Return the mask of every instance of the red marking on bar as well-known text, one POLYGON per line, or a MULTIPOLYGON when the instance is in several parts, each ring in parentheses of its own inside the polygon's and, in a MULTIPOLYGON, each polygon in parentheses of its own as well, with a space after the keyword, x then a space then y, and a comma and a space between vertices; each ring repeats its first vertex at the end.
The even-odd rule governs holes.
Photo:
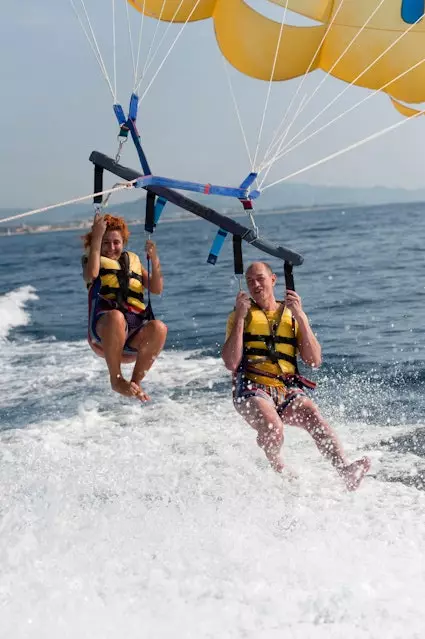
POLYGON ((209 194, 211 189, 211 184, 206 184, 204 188, 204 192, 205 194, 209 194))
POLYGON ((243 206, 244 210, 253 210, 253 205, 252 200, 248 199, 242 199, 240 200, 243 206))

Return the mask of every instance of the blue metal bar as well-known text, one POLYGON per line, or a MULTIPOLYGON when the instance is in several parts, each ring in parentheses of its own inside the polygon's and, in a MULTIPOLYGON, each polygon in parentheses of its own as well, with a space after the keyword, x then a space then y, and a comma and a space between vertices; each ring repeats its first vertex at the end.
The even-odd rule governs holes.
POLYGON ((197 183, 196 182, 182 181, 159 176, 147 175, 140 178, 134 185, 137 188, 141 188, 152 185, 178 189, 195 192, 232 197, 240 199, 247 199, 247 192, 245 189, 197 183))
POLYGON ((150 168, 145 155, 141 144, 139 135, 134 122, 129 118, 126 124, 129 129, 142 167, 144 174, 150 176, 151 172, 150 168))
POLYGON ((138 110, 139 97, 135 94, 133 93, 130 98, 129 111, 128 118, 134 121, 135 122, 137 118, 138 110))
POLYGON ((158 199, 155 206, 154 217, 154 224, 156 225, 158 222, 166 204, 167 204, 167 200, 166 199, 162 197, 158 197, 158 199))
POLYGON ((119 104, 114 104, 113 107, 114 112, 120 127, 126 124, 126 119, 122 106, 119 104))
POLYGON ((216 236, 211 247, 207 262, 214 265, 216 264, 218 256, 223 246, 225 240, 228 234, 229 233, 221 228, 218 229, 216 236))
POLYGON ((249 188, 255 180, 257 178, 258 174, 254 172, 251 172, 243 182, 241 183, 240 188, 245 189, 249 189, 249 188))

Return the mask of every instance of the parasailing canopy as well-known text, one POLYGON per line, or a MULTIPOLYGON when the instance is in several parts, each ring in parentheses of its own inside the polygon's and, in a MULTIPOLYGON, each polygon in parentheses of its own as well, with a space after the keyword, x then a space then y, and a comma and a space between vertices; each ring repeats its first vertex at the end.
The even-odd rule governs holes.
POLYGON ((213 20, 217 43, 228 62, 245 75, 265 81, 284 81, 320 69, 348 83, 387 93, 392 99, 392 103, 402 115, 411 116, 417 111, 404 105, 398 101, 417 104, 425 101, 425 41, 424 0, 269 0, 269 2, 321 23, 314 26, 296 26, 285 24, 281 33, 282 25, 264 16, 252 8, 243 0, 128 0, 133 7, 145 15, 162 21, 193 22, 209 18, 213 20))

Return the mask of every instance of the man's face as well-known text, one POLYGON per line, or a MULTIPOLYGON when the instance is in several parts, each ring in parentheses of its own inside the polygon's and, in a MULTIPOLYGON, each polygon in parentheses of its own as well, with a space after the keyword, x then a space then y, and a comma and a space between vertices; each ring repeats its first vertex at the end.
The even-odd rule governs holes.
POLYGON ((267 300, 274 295, 274 285, 276 280, 276 276, 270 273, 266 266, 260 263, 253 263, 247 271, 246 277, 247 285, 251 296, 255 301, 260 303, 263 301, 267 300))

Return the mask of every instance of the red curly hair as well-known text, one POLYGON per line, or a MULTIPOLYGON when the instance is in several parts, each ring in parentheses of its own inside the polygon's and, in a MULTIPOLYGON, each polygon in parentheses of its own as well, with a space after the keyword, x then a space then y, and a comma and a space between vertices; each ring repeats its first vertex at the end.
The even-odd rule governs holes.
MULTIPOLYGON (((104 219, 107 225, 105 233, 109 231, 116 231, 120 232, 123 240, 123 244, 126 245, 130 236, 130 232, 124 218, 115 216, 109 214, 105 214, 104 219)), ((84 244, 85 250, 91 246, 92 237, 92 233, 91 231, 82 237, 84 244)))

